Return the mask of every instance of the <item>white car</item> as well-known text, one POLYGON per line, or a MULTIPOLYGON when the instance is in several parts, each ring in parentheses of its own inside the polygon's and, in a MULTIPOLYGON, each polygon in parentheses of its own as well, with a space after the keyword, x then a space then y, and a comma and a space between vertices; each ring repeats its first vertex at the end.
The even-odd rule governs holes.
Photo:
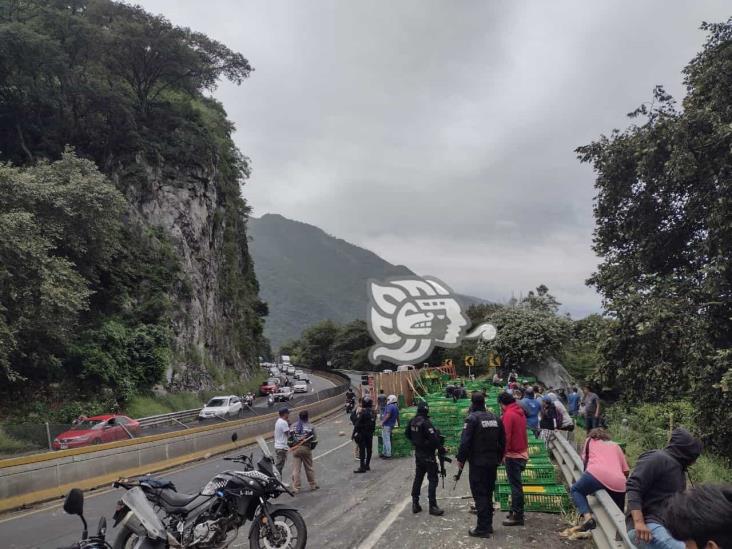
POLYGON ((290 365, 288 365, 287 368, 287 373, 290 375, 294 375, 295 371, 296 371, 294 366, 290 365))
POLYGON ((285 386, 280 388, 277 392, 273 394, 275 401, 287 401, 293 397, 294 393, 293 387, 285 386))
POLYGON ((243 406, 241 400, 238 396, 231 395, 227 396, 217 396, 210 399, 209 401, 199 413, 198 418, 200 420, 212 418, 220 418, 236 416, 242 414, 243 406))
POLYGON ((302 380, 299 380, 294 383, 293 388, 295 393, 300 393, 305 392, 305 394, 308 390, 308 386, 306 381, 302 380))

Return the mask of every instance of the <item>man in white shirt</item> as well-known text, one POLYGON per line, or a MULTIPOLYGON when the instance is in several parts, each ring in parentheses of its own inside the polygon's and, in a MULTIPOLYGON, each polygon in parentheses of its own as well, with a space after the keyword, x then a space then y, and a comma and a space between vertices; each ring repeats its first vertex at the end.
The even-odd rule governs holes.
POLYGON ((286 407, 279 410, 279 417, 276 422, 274 432, 274 445, 276 456, 276 466, 281 476, 285 464, 289 449, 288 440, 289 440, 290 430, 288 421, 289 411, 286 407))

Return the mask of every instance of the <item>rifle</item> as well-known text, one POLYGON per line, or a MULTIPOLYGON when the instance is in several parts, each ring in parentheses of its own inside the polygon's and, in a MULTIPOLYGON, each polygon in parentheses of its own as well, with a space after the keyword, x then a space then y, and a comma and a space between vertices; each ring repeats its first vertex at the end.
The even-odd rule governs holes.
POLYGON ((457 473, 453 476, 455 482, 453 487, 453 491, 455 490, 460 479, 462 474, 463 470, 464 469, 460 468, 457 473))
POLYGON ((447 473, 445 466, 445 463, 452 463, 452 459, 447 456, 447 451, 444 446, 445 437, 443 435, 439 435, 440 439, 440 446, 438 449, 438 455, 440 467, 440 473, 439 473, 442 478, 442 486, 444 490, 444 484, 447 473))

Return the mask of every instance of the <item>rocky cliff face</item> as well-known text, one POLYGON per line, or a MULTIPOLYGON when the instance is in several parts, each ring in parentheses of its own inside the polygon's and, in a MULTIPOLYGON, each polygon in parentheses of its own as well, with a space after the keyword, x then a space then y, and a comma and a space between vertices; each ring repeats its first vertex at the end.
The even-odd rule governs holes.
POLYGON ((522 371, 534 376, 548 387, 557 389, 562 388, 566 389, 572 386, 574 382, 573 378, 560 362, 552 358, 548 359, 539 363, 527 365, 522 367, 522 371))
POLYGON ((257 342, 252 340, 242 348, 242 323, 257 321, 254 311, 240 311, 228 297, 223 279, 225 270, 235 267, 239 275, 246 278, 250 273, 253 292, 248 302, 257 302, 256 289, 244 226, 246 219, 240 215, 245 208, 241 196, 231 196, 221 188, 232 182, 226 182, 213 162, 205 167, 171 170, 152 167, 140 161, 145 174, 145 188, 127 187, 129 201, 137 207, 134 213, 142 223, 164 229, 175 249, 180 263, 181 275, 173 300, 172 331, 174 335, 174 354, 171 366, 166 373, 167 388, 171 390, 196 390, 220 387, 223 383, 247 379, 257 360, 257 342), (233 234, 241 237, 229 243, 229 256, 224 250, 233 234), (239 225, 232 231, 227 222, 239 225))

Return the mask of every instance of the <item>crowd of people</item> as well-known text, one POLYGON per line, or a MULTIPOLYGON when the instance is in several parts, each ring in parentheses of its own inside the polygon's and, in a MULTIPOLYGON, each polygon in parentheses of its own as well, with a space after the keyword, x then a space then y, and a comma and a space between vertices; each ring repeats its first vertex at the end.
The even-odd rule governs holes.
MULTIPOLYGON (((504 387, 498 398, 501 417, 486 409, 485 392, 472 392, 470 411, 465 421, 456 458, 459 479, 465 464, 469 464, 468 480, 474 503, 470 509, 477 517, 477 524, 467 532, 473 537, 488 538, 493 532, 493 497, 499 465, 504 465, 511 490, 510 509, 502 524, 509 527, 525 525, 522 475, 529 458, 529 436, 548 440, 559 431, 572 432, 578 417, 583 416, 587 436, 580 452, 585 472, 570 488, 570 495, 579 514, 579 523, 561 533, 572 540, 577 533, 589 532, 598 526, 587 497, 603 489, 619 509, 625 511, 628 537, 640 549, 732 549, 732 486, 700 486, 687 490, 687 470, 702 453, 702 443, 684 428, 674 428, 666 448, 647 451, 639 457, 632 471, 620 446, 612 441, 602 419, 602 402, 590 386, 572 387, 566 392, 520 382, 514 374, 506 384, 496 375, 493 384, 504 387)), ((438 479, 444 473, 444 438, 431 422, 427 403, 419 401, 416 414, 405 427, 405 435, 414 447, 415 473, 411 491, 413 513, 421 512, 421 490, 425 475, 428 481, 427 496, 429 515, 440 516, 444 514, 437 501, 438 479)), ((369 395, 357 400, 350 388, 346 398, 354 403, 350 416, 359 467, 353 473, 360 474, 370 471, 373 437, 378 421, 382 430, 381 459, 392 459, 392 431, 399 421, 397 397, 380 391, 376 398, 376 409, 369 395)), ((317 443, 314 427, 309 423, 307 411, 303 411, 294 425, 288 423, 289 410, 282 409, 275 427, 276 465, 281 474, 288 455, 293 454, 293 491, 300 491, 300 470, 302 465, 311 489, 318 489, 313 468, 312 450, 317 443)), ((460 398, 467 396, 464 387, 455 386, 452 392, 460 398)))

